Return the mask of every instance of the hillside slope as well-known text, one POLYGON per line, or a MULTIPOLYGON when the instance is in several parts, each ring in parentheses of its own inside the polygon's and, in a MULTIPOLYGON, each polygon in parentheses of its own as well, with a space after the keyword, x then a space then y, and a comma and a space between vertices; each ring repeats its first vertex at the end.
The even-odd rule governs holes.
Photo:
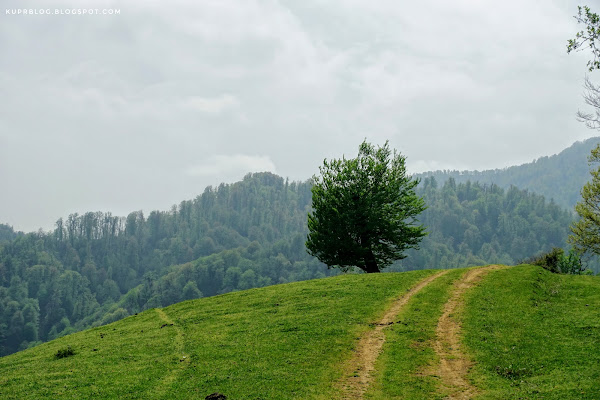
MULTIPOLYGON (((0 358, 0 396, 4 399, 72 398, 203 398, 212 392, 222 392, 232 399, 333 399, 339 396, 338 382, 346 376, 344 366, 363 335, 373 329, 393 300, 436 271, 427 270, 395 274, 349 275, 274 286, 184 302, 162 309, 151 309, 112 324, 67 336, 19 353, 0 358), (59 351, 73 349, 74 355, 57 359, 59 351)), ((466 308, 458 313, 464 329, 463 344, 476 366, 468 378, 482 398, 595 398, 599 397, 600 329, 598 311, 600 307, 600 278, 553 275, 536 267, 524 266, 490 272, 476 287, 466 292, 466 308)), ((431 348, 437 322, 457 280, 466 270, 453 270, 432 282, 411 299, 386 330, 383 358, 377 364, 376 380, 364 398, 441 398, 448 392, 436 376, 426 372, 438 360, 431 348)))
POLYGON ((552 199, 561 206, 571 210, 580 198, 580 189, 590 179, 587 159, 591 151, 600 141, 600 137, 594 137, 581 142, 577 142, 568 148, 555 155, 541 157, 533 162, 501 169, 478 171, 437 170, 415 175, 420 178, 435 177, 441 184, 453 177, 456 183, 464 183, 468 181, 490 184, 495 184, 506 189, 513 185, 521 189, 528 190, 542 195, 548 200, 552 199))

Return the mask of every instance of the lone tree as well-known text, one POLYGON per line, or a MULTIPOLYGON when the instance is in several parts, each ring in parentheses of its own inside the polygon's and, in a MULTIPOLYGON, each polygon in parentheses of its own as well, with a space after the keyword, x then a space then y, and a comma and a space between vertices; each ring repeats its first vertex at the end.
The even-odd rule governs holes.
POLYGON ((312 212, 308 214, 308 222, 309 232, 306 244, 307 251, 330 267, 338 267, 344 272, 355 266, 368 273, 379 272, 395 260, 406 258, 404 251, 409 248, 418 249, 418 243, 426 234, 424 225, 416 225, 416 216, 426 208, 424 200, 415 194, 414 189, 418 182, 407 175, 405 167, 405 157, 395 151, 390 151, 387 140, 383 147, 376 148, 365 141, 360 145, 358 157, 353 159, 335 159, 331 161, 325 160, 320 168, 321 176, 315 176, 312 191, 312 212))

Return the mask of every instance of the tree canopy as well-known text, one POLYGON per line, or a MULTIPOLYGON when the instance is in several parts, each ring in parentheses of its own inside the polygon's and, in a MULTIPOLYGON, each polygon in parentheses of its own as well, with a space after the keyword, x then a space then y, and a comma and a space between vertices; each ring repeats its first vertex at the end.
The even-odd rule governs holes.
MULTIPOLYGON (((569 237, 569 241, 579 252, 583 253, 600 254, 600 187, 600 167, 590 170, 591 180, 583 186, 581 192, 582 200, 576 205, 575 210, 581 218, 572 224, 571 229, 572 234, 569 237)), ((600 162, 600 147, 593 149, 589 158, 590 165, 600 162)))
POLYGON ((306 243, 307 251, 329 266, 347 270, 355 266, 368 273, 379 272, 394 261, 405 257, 404 253, 406 249, 417 248, 422 237, 426 235, 424 226, 416 224, 416 216, 426 209, 424 200, 416 195, 414 189, 419 182, 407 175, 405 167, 405 157, 395 151, 391 151, 387 141, 383 147, 376 148, 365 141, 360 145, 358 158, 326 160, 320 168, 321 176, 315 176, 312 191, 312 211, 308 216, 309 235, 306 243))

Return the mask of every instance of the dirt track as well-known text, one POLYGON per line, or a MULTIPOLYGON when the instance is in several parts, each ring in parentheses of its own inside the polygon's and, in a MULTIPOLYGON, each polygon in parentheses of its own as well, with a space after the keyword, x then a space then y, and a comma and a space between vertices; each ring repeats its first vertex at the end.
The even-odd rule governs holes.
POLYGON ((442 271, 438 273, 426 278, 413 287, 406 293, 397 299, 385 313, 381 320, 376 325, 374 329, 369 331, 360 339, 353 357, 347 363, 345 369, 344 379, 338 383, 341 395, 340 398, 345 400, 356 399, 362 399, 364 394, 373 380, 372 374, 374 370, 374 366, 385 341, 385 336, 383 330, 385 327, 391 325, 403 306, 405 306, 412 296, 440 276, 449 271, 442 271))
POLYGON ((472 363, 461 349, 461 327, 454 315, 462 309, 464 302, 464 293, 469 289, 474 286, 491 270, 505 268, 500 266, 489 266, 469 270, 455 285, 450 298, 444 307, 443 313, 438 322, 436 333, 436 340, 433 347, 440 359, 440 363, 432 374, 440 378, 443 390, 448 393, 448 399, 470 399, 477 393, 477 389, 467 379, 467 375, 472 363))

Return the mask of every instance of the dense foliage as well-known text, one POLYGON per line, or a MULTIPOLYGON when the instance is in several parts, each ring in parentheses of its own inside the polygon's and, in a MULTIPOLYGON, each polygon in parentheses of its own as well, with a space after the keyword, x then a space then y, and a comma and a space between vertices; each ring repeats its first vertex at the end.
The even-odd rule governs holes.
POLYGON ((573 248, 567 253, 561 248, 554 248, 547 253, 536 256, 526 260, 526 264, 536 265, 548 270, 553 273, 579 275, 586 274, 590 274, 591 272, 584 263, 579 252, 573 248))
MULTIPOLYGON (((249 174, 242 182, 207 189, 194 200, 184 201, 169 211, 135 212, 123 217, 91 212, 58 220, 54 231, 19 235, 6 228, 5 240, 0 245, 0 355, 8 354, 31 345, 91 326, 107 323, 148 308, 168 305, 182 300, 279 283, 317 278, 337 273, 306 253, 305 241, 308 231, 306 217, 311 208, 311 183, 288 182, 273 173, 249 174)), ((429 207, 418 218, 429 230, 418 252, 409 251, 407 258, 389 267, 393 270, 432 268, 449 268, 488 263, 515 263, 540 252, 564 246, 571 220, 570 213, 534 194, 514 188, 504 190, 495 185, 457 184, 452 180, 440 186, 429 177, 417 191, 429 207)))
POLYGON ((495 263, 511 265, 554 247, 564 247, 573 215, 551 201, 547 202, 543 196, 513 187, 505 190, 494 184, 490 185, 469 182, 458 184, 450 177, 440 189, 435 178, 425 178, 416 194, 424 196, 428 208, 422 213, 420 220, 428 229, 429 235, 422 240, 420 251, 411 251, 406 259, 391 267, 392 270, 402 270, 427 266, 435 266, 439 268, 451 268, 495 263))
POLYGON ((14 240, 20 234, 22 235, 22 233, 13 232, 15 231, 8 225, 4 224, 0 224, 0 244, 3 242, 8 242, 14 240))
POLYGON ((587 166, 587 158, 592 150, 600 141, 599 136, 581 142, 577 142, 557 155, 541 157, 533 162, 507 168, 482 171, 442 171, 428 172, 415 175, 421 179, 432 176, 441 184, 451 177, 458 183, 464 183, 468 181, 491 185, 493 183, 504 189, 508 189, 513 186, 545 196, 547 200, 553 199, 555 203, 571 210, 579 200, 581 187, 589 180, 589 170, 587 166))
POLYGON ((315 177, 312 192, 312 211, 308 216, 309 235, 306 244, 308 252, 331 267, 338 267, 346 272, 355 266, 368 273, 378 272, 396 260, 405 258, 404 254, 407 249, 418 248, 418 244, 425 233, 425 226, 417 225, 416 217, 426 208, 423 199, 415 195, 414 189, 418 182, 407 175, 404 156, 389 149, 388 143, 378 149, 365 141, 360 146, 357 158, 326 160, 320 168, 320 175, 315 177))

